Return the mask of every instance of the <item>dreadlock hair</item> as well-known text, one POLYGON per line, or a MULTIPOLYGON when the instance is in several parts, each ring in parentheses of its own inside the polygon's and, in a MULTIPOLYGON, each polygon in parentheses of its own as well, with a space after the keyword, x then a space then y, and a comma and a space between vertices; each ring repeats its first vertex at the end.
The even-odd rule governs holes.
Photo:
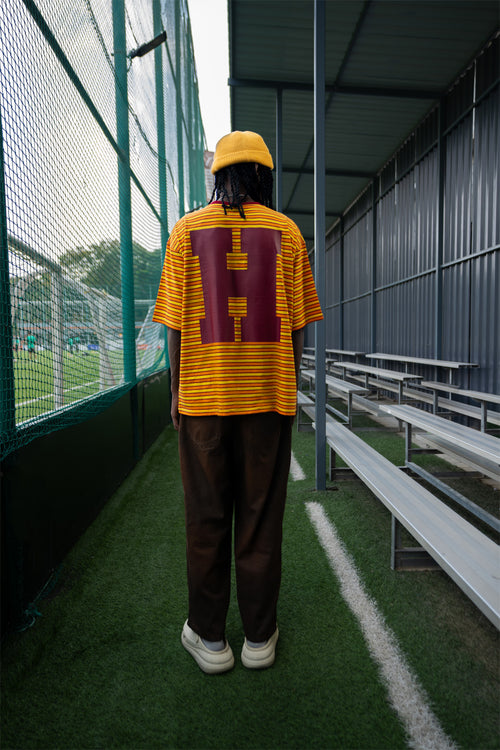
POLYGON ((226 215, 228 209, 237 209, 241 217, 245 218, 243 203, 247 197, 272 209, 273 174, 270 168, 259 164, 249 162, 230 165, 217 171, 215 175, 215 186, 209 202, 211 203, 215 200, 221 200, 226 215), (228 193, 228 184, 230 188, 228 193))

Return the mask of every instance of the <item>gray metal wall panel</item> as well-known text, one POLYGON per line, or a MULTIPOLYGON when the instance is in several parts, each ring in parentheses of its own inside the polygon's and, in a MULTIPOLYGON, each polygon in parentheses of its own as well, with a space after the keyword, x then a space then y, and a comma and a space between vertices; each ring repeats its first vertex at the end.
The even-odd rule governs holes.
POLYGON ((415 274, 427 271, 435 267, 436 253, 438 238, 438 198, 439 162, 437 149, 434 149, 425 159, 416 165, 414 172, 416 195, 416 204, 415 208, 416 214, 416 239, 414 252, 415 258, 415 274))
POLYGON ((349 350, 358 350, 364 352, 369 352, 371 348, 370 323, 371 315, 371 297, 363 297, 363 298, 344 304, 344 349, 349 350))
POLYGON ((326 298, 327 306, 329 305, 338 304, 340 297, 340 242, 337 242, 326 250, 325 266, 326 270, 326 277, 328 280, 326 291, 326 298))
POLYGON ((464 262, 452 266, 443 270, 443 306, 442 329, 442 357, 445 359, 465 362, 470 361, 469 332, 470 318, 470 262, 464 262))
MULTIPOLYGON (((444 106, 447 129, 443 141, 445 168, 444 175, 443 249, 440 288, 436 271, 439 254, 439 187, 438 110, 432 111, 378 175, 377 225, 375 281, 371 275, 372 247, 371 187, 362 194, 345 215, 343 278, 341 283, 339 221, 331 235, 327 261, 328 312, 327 346, 366 351, 371 351, 372 303, 374 293, 376 317, 375 348, 380 351, 434 358, 436 351, 436 318, 441 287, 441 358, 480 364, 478 369, 464 369, 454 374, 454 381, 460 386, 500 393, 500 199, 498 177, 500 170, 500 116, 498 84, 494 85, 492 61, 499 50, 496 42, 476 63, 481 76, 476 82, 476 93, 485 97, 472 108, 474 89, 474 66, 461 77, 446 99, 444 106), (342 288, 344 301, 341 309, 339 295, 342 288), (341 310, 344 328, 340 332, 341 310)), ((421 368, 420 375, 435 377, 430 368, 421 368)))
POLYGON ((399 270, 399 263, 400 261, 397 246, 397 222, 396 191, 394 187, 379 201, 377 209, 378 213, 377 218, 378 231, 377 242, 377 268, 376 272, 377 286, 384 286, 394 282, 401 278, 399 270))
POLYGON ((448 134, 446 141, 446 165, 444 215, 444 236, 443 261, 448 262, 467 256, 470 251, 470 197, 472 174, 472 113, 448 134))
POLYGON ((434 315, 433 276, 429 275, 377 292, 377 331, 376 350, 411 356, 433 357, 433 327, 434 315))
POLYGON ((474 183, 472 194, 472 253, 500 244, 500 214, 499 210, 500 200, 499 184, 500 164, 500 131, 498 113, 500 109, 500 90, 493 91, 476 109, 475 128, 474 183))
POLYGON ((395 250, 399 261, 398 278, 403 279, 414 275, 417 271, 416 233, 415 208, 415 196, 413 169, 407 176, 396 185, 395 192, 396 223, 395 250))
POLYGON ((326 348, 340 348, 340 337, 339 332, 340 330, 339 325, 340 312, 339 307, 334 307, 332 308, 328 308, 325 312, 326 339, 327 343, 326 348))
POLYGON ((471 359, 479 364, 479 368, 472 371, 470 383, 472 388, 483 391, 500 393, 500 251, 494 251, 475 259, 472 266, 471 283, 471 359))
POLYGON ((371 288, 371 267, 372 263, 371 254, 372 242, 371 213, 357 222, 344 236, 344 298, 348 299, 367 293, 371 288))

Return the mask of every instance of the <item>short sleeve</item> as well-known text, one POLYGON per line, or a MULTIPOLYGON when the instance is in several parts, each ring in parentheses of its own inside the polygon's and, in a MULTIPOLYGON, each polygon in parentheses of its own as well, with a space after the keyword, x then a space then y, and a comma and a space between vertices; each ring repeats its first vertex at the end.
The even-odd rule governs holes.
POLYGON ((293 307, 292 330, 297 330, 302 328, 309 323, 321 320, 323 316, 319 302, 304 240, 298 231, 294 264, 293 291, 293 307))
POLYGON ((182 311, 184 280, 184 244, 183 240, 184 232, 184 223, 181 219, 174 227, 167 243, 165 258, 153 316, 153 322, 161 323, 173 329, 182 330, 182 311))

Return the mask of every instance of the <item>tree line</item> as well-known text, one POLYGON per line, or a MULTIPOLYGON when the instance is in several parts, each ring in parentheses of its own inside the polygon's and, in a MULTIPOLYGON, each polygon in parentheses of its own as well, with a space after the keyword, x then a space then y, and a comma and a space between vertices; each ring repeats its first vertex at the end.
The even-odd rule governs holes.
MULTIPOLYGON (((104 290, 113 297, 121 298, 121 275, 120 244, 119 240, 104 240, 99 243, 73 249, 66 252, 59 259, 60 264, 70 276, 90 287, 104 290)), ((149 251, 134 241, 132 245, 133 261, 134 296, 137 299, 154 299, 157 293, 162 267, 162 253, 160 249, 149 251)))

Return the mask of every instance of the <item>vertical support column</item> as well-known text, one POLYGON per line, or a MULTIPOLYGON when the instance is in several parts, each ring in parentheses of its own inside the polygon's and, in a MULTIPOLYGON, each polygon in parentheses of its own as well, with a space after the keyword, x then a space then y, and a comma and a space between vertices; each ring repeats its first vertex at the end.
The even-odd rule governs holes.
POLYGON ((15 398, 12 327, 7 229, 6 202, 3 149, 2 121, 0 112, 0 377, 2 385, 0 400, 0 446, 2 451, 15 432, 15 398))
POLYGON ((439 130, 438 137, 439 181, 438 184, 438 210, 437 241, 435 267, 435 310, 434 333, 434 357, 438 359, 442 358, 442 273, 444 238, 444 198, 445 176, 446 157, 445 138, 445 100, 442 98, 439 103, 438 114, 438 126, 439 130))
MULTIPOLYGON (((7 223, 2 121, 0 110, 0 376, 2 387, 0 391, 0 450, 2 454, 11 447, 16 435, 15 410, 15 390, 13 352, 12 311, 10 287, 7 223)), ((5 601, 4 614, 7 619, 17 622, 22 621, 24 577, 24 559, 23 544, 16 529, 18 525, 14 519, 19 516, 14 507, 14 501, 7 478, 0 475, 0 492, 2 503, 2 564, 3 568, 2 573, 5 601)))
MULTIPOLYGON (((154 50, 157 131, 158 166, 159 174, 159 192, 161 227, 161 249, 163 262, 168 236, 168 217, 167 184, 165 129, 163 58, 163 44, 154 50)), ((153 14, 154 36, 159 35, 163 30, 162 25, 160 0, 153 0, 153 14)), ((167 336, 167 331, 165 327, 164 337, 165 366, 169 367, 167 336)))
MULTIPOLYGON (((325 0, 315 0, 314 7, 314 169, 315 187, 314 191, 315 205, 315 280, 321 309, 325 310, 326 293, 325 272, 325 105, 325 0)), ((315 416, 316 428, 316 490, 326 489, 326 433, 325 358, 326 337, 325 332, 325 320, 315 323, 315 352, 316 410, 315 416)))
POLYGON ((138 459, 138 417, 136 377, 135 326, 132 234, 132 217, 130 171, 127 67, 124 0, 113 0, 113 29, 115 72, 115 86, 117 134, 117 144, 119 149, 118 168, 120 227, 121 273, 124 373, 125 383, 132 383, 131 398, 131 406, 134 456, 138 459))
POLYGON ((276 157, 275 161, 276 181, 276 210, 280 212, 282 211, 282 199, 283 193, 282 186, 283 172, 282 174, 283 158, 283 151, 282 142, 283 132, 282 101, 283 91, 281 87, 276 88, 276 157))
POLYGON ((176 97, 176 114, 177 136, 178 183, 179 197, 179 218, 183 216, 185 212, 184 181, 184 148, 183 146, 184 128, 182 108, 182 83, 181 60, 181 5, 180 0, 176 0, 175 5, 175 75, 176 97))
POLYGON ((186 87, 185 99, 187 107, 187 137, 188 171, 187 178, 189 182, 189 201, 188 210, 191 210, 195 204, 195 189, 196 173, 194 167, 195 163, 194 136, 193 99, 194 77, 192 54, 190 26, 188 24, 188 32, 185 36, 189 53, 186 57, 185 61, 186 75, 184 79, 184 84, 186 87))
POLYGON ((371 270, 371 282, 372 286, 371 293, 371 339, 370 344, 372 353, 377 351, 377 301, 376 297, 377 275, 377 257, 378 233, 377 210, 378 187, 377 178, 374 178, 372 184, 372 247, 371 270))
POLYGON ((344 218, 343 214, 340 218, 340 234, 339 251, 340 255, 339 260, 339 349, 345 349, 344 340, 344 218))

